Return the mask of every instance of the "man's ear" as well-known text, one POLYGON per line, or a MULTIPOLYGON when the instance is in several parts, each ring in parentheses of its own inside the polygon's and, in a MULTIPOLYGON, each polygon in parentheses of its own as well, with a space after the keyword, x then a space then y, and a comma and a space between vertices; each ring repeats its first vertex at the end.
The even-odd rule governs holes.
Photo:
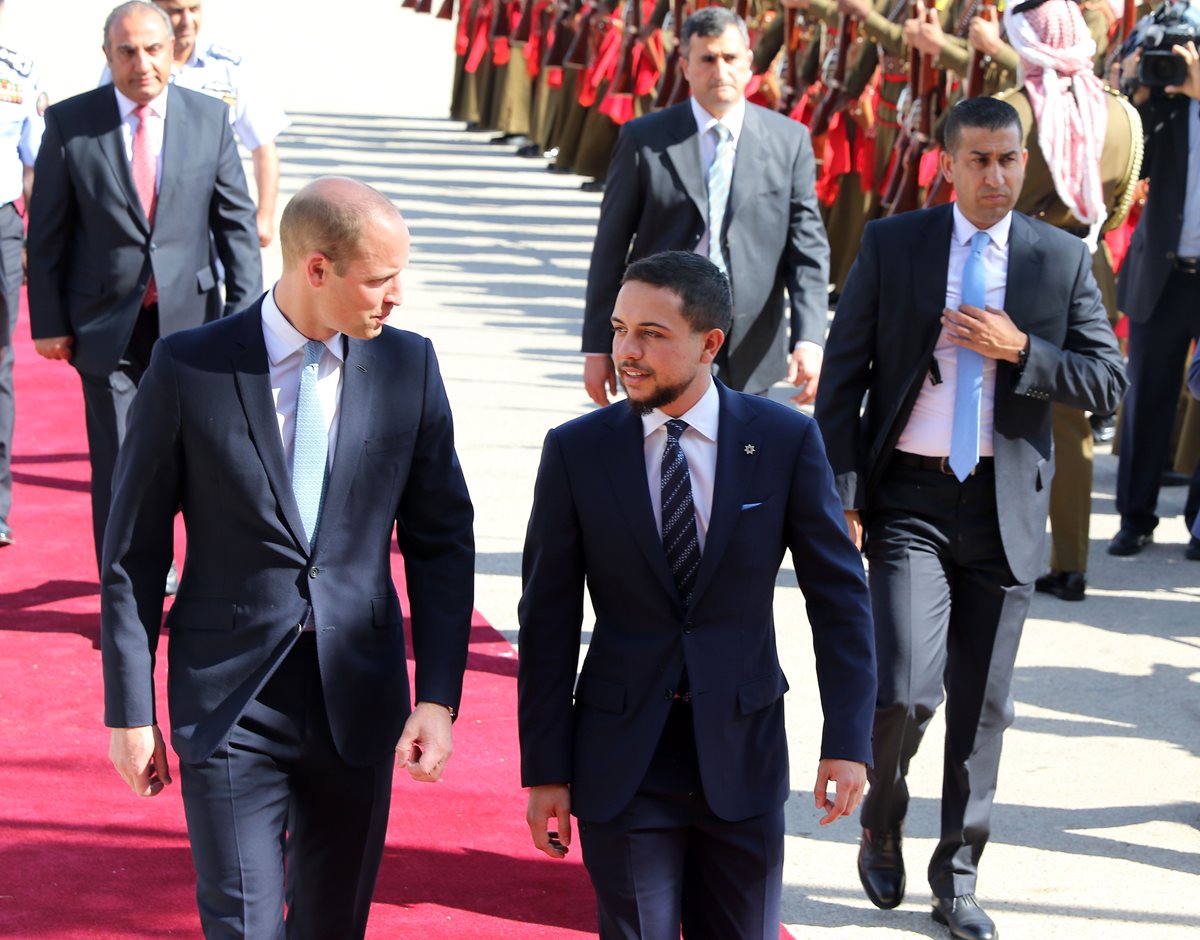
POLYGON ((332 274, 332 262, 323 253, 314 251, 309 254, 306 260, 305 267, 306 278, 310 286, 314 288, 319 288, 327 282, 332 274))
POLYGON ((714 360, 725 340, 725 332, 720 329, 711 329, 705 334, 702 351, 701 361, 706 364, 710 364, 714 360))

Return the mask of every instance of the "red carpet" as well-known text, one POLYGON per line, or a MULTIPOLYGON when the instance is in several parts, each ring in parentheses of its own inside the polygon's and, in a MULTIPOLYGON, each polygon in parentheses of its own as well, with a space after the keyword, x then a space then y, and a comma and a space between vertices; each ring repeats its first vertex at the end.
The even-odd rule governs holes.
MULTIPOLYGON (((0 937, 99 938, 199 936, 191 866, 178 783, 154 799, 138 800, 116 775, 107 759, 107 730, 103 727, 98 617, 98 587, 91 543, 86 448, 79 381, 71 368, 35 356, 24 311, 17 339, 17 415, 14 508, 9 520, 18 542, 0 551, 0 933, 0 937)), ((476 613, 461 718, 456 725, 455 754, 441 784, 416 784, 398 772, 387 843, 368 935, 375 938, 566 938, 594 935, 595 900, 576 851, 568 862, 554 862, 533 851, 524 821, 524 792, 520 789, 516 724, 516 658, 508 642, 476 613)), ((160 714, 166 716, 165 682, 159 669, 160 714)))

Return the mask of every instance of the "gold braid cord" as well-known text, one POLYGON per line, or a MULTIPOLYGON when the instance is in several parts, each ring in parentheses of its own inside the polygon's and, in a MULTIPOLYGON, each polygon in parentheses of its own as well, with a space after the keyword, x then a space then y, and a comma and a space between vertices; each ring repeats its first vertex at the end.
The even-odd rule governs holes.
POLYGON ((1104 224, 1102 231, 1106 232, 1114 230, 1124 223, 1130 211, 1140 176, 1144 152, 1144 143, 1142 122, 1139 113, 1125 97, 1106 86, 1106 92, 1116 97, 1129 123, 1131 138, 1130 156, 1119 195, 1116 208, 1104 224))

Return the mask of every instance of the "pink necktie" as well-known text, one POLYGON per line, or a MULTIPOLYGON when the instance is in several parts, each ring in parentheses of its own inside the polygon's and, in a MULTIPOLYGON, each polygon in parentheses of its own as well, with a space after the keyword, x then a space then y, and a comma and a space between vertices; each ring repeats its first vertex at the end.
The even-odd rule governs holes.
MULTIPOLYGON (((148 123, 153 113, 149 105, 144 104, 137 107, 134 113, 138 120, 138 125, 133 137, 132 156, 132 173, 134 184, 147 220, 153 225, 157 199, 156 190, 156 159, 150 143, 148 123)), ((149 306, 157 301, 157 288, 152 274, 143 303, 144 307, 149 306)))

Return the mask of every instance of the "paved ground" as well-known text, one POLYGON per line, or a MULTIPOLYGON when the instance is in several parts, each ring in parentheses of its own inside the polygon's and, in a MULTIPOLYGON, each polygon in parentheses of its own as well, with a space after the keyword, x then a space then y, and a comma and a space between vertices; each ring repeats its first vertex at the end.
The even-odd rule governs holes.
MULTIPOLYGON (((578 326, 598 197, 579 193, 577 178, 554 176, 448 121, 452 25, 399 9, 399 0, 244 2, 207 0, 205 34, 251 56, 293 116, 294 125, 282 140, 285 196, 315 175, 335 172, 359 176, 393 196, 413 226, 414 252, 400 324, 429 334, 438 346, 457 416, 459 447, 478 510, 477 607, 513 639, 521 546, 541 441, 546 429, 589 408, 579 380, 578 326)), ((1116 461, 1100 455, 1094 494, 1092 586, 1082 605, 1036 598, 1014 680, 1018 721, 1008 735, 994 821, 995 838, 983 862, 980 894, 1008 938, 1180 938, 1200 936, 1200 566, 1183 560, 1184 527, 1175 515, 1160 527, 1155 545, 1137 559, 1109 559, 1102 546, 1117 527, 1112 495, 1116 461)), ((785 917, 796 937, 945 937, 929 920, 922 871, 937 829, 941 726, 936 722, 912 769, 913 804, 908 826, 911 899, 895 912, 877 912, 863 897, 853 870, 858 828, 848 821, 818 833, 810 795, 820 726, 802 598, 786 570, 779 577, 777 617, 788 676, 794 798, 789 802, 785 917)), ((35 56, 56 100, 88 87, 103 66, 98 48, 105 5, 81 0, 7 2, 0 41, 35 56)), ((1163 491, 1162 508, 1167 515, 1181 511, 1183 491, 1163 491)), ((278 271, 277 254, 267 252, 267 271, 278 271)))

